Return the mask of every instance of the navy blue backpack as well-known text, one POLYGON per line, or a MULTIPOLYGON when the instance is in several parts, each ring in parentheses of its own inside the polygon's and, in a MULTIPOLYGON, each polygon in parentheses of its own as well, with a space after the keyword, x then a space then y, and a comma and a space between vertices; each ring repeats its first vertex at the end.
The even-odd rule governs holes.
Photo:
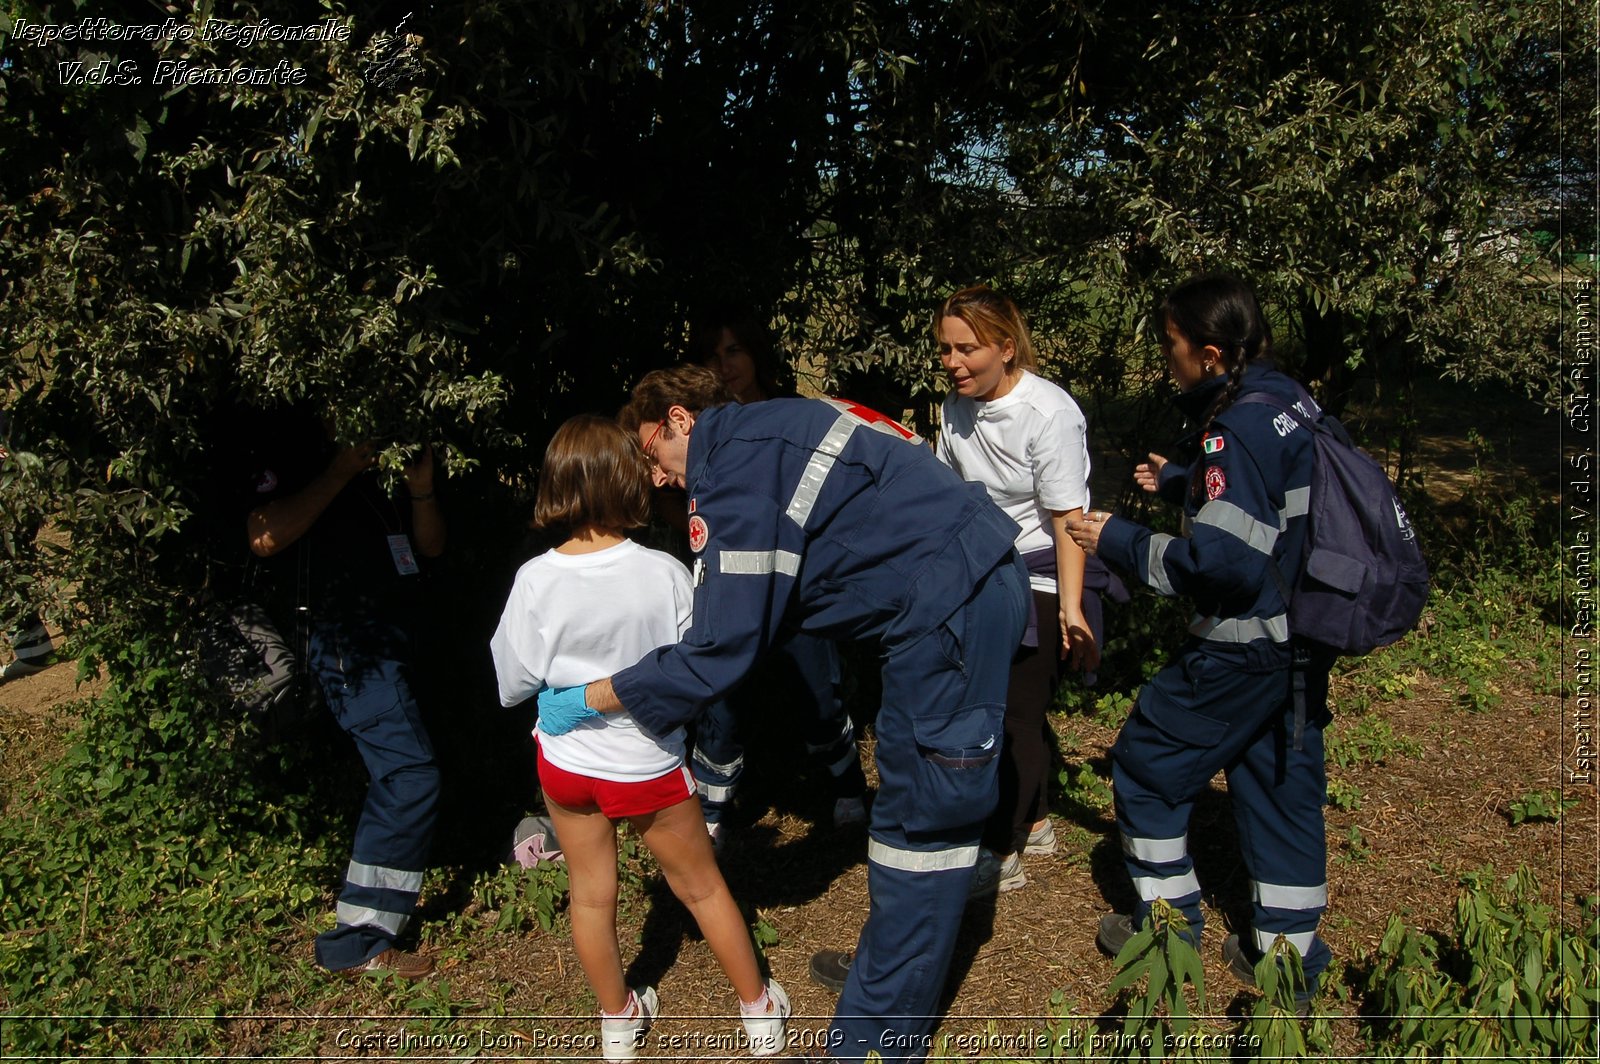
MULTIPOLYGON (((1386 473, 1376 461, 1355 447, 1343 425, 1326 414, 1302 390, 1300 403, 1319 414, 1314 424, 1314 465, 1310 488, 1307 541, 1304 565, 1289 587, 1284 575, 1273 568, 1288 605, 1289 630, 1294 637, 1320 644, 1342 655, 1363 655, 1397 640, 1417 624, 1427 600, 1430 578, 1413 529, 1386 473)), ((1234 403, 1262 403, 1299 419, 1304 415, 1276 397, 1259 391, 1240 395, 1234 403)))

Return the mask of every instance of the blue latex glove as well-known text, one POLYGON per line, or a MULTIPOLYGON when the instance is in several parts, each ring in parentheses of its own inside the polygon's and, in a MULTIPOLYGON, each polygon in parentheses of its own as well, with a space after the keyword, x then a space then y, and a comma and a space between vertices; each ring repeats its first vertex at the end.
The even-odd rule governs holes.
POLYGON ((584 696, 585 684, 570 687, 541 689, 537 697, 539 727, 544 733, 554 736, 568 733, 585 720, 601 716, 597 711, 587 706, 584 696))

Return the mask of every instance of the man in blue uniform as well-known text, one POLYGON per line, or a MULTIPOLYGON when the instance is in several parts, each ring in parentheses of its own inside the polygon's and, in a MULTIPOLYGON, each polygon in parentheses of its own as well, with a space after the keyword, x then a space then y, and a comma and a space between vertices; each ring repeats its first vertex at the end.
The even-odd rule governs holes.
POLYGON ((642 726, 659 733, 692 718, 701 706, 735 686, 787 628, 833 637, 875 639, 883 647, 883 701, 877 722, 880 787, 869 826, 869 912, 828 1036, 831 1055, 857 1061, 876 1051, 888 1060, 923 1058, 977 857, 982 824, 994 804, 1008 666, 1025 624, 1027 577, 1011 547, 1018 530, 977 485, 965 484, 904 428, 870 411, 827 400, 781 399, 744 406, 730 405, 717 375, 694 365, 649 373, 621 416, 651 460, 657 482, 687 489, 696 588, 692 626, 679 644, 657 650, 633 667, 583 688, 541 694, 541 720, 627 709, 642 726))

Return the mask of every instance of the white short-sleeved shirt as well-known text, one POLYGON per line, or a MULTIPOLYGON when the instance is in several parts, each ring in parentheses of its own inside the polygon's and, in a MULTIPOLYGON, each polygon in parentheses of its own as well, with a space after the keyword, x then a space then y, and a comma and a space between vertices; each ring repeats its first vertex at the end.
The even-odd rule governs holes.
MULTIPOLYGON (((985 402, 952 393, 943 401, 937 455, 965 480, 978 482, 986 488, 991 499, 1022 528, 1015 545, 1022 553, 1053 546, 1049 511, 1089 510, 1090 502, 1088 482, 1090 467, 1085 418, 1075 401, 1061 388, 1025 370, 1015 387, 1004 396, 985 402)), ((1057 593, 1055 580, 1033 574, 1029 581, 1036 590, 1057 593)))
MULTIPOLYGON (((572 555, 550 551, 526 562, 519 571, 491 644, 502 704, 510 707, 536 695, 542 686, 569 687, 609 677, 661 646, 677 642, 692 616, 692 586, 687 568, 670 555, 627 542, 588 554, 572 555)), ((658 737, 639 727, 625 710, 585 721, 565 735, 551 736, 536 729, 544 756, 555 766, 584 776, 620 782, 644 781, 665 774, 684 762, 684 730, 680 728, 658 737)))

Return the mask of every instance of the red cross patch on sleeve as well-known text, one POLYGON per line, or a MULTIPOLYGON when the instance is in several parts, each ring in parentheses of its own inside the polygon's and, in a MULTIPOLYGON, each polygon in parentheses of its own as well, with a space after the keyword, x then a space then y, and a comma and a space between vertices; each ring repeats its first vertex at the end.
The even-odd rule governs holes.
POLYGON ((706 545, 709 534, 708 528, 704 518, 697 514, 690 517, 688 528, 690 550, 697 553, 703 550, 706 545))
POLYGON ((1223 494, 1227 488, 1225 474, 1219 466, 1208 466, 1205 472, 1205 483, 1208 500, 1214 500, 1223 494))

